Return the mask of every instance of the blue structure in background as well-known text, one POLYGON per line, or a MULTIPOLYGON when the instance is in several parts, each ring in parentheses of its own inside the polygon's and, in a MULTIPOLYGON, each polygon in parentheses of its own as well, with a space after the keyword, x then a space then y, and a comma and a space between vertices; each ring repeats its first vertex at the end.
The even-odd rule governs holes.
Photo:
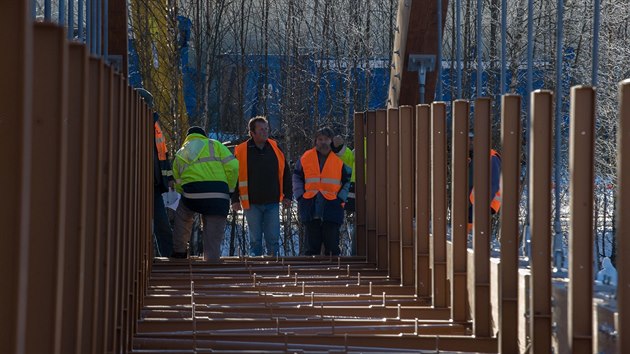
MULTIPOLYGON (((387 58, 370 59, 369 70, 361 67, 347 70, 344 66, 348 63, 333 58, 323 59, 307 58, 304 67, 311 73, 315 73, 322 60, 327 61, 325 67, 343 66, 325 71, 322 75, 318 97, 312 98, 311 103, 316 103, 319 116, 344 117, 343 93, 348 85, 348 74, 352 77, 356 90, 356 97, 364 104, 366 95, 369 91, 368 110, 385 108, 388 95, 389 78, 390 72, 387 58), (336 101, 327 99, 329 94, 336 98, 336 101), (365 86, 369 80, 369 87, 365 86)), ((263 113, 261 108, 265 98, 260 96, 264 91, 267 95, 267 115, 273 125, 277 127, 282 111, 283 88, 282 83, 283 68, 288 64, 288 57, 276 55, 250 55, 245 58, 246 73, 244 93, 245 103, 243 121, 263 113), (264 81, 265 59, 268 67, 267 88, 263 90, 264 81)), ((178 22, 180 53, 180 69, 182 73, 184 99, 188 115, 194 118, 201 113, 196 111, 197 103, 196 86, 198 82, 205 82, 206 72, 198 72, 194 66, 190 64, 189 49, 192 22, 187 17, 179 16, 178 22)), ((233 91, 236 74, 229 72, 242 63, 239 55, 222 55, 219 64, 230 69, 223 70, 220 83, 215 80, 210 89, 209 98, 211 107, 219 102, 220 92, 233 91)), ((449 102, 455 98, 451 94, 457 95, 457 87, 452 88, 456 83, 456 68, 450 68, 451 60, 443 60, 441 73, 442 95, 434 99, 449 102)), ((129 38, 129 84, 134 87, 142 87, 142 80, 139 70, 139 60, 134 41, 129 38)), ((524 64, 516 74, 518 84, 515 93, 523 97, 523 105, 527 104, 527 69, 524 64)), ((533 64, 533 90, 543 88, 543 79, 544 71, 536 68, 542 68, 546 66, 533 64)), ((467 81, 467 91, 473 94, 477 91, 477 76, 474 70, 467 81)), ((565 48, 564 66, 574 60, 575 54, 573 48, 565 48)), ((488 72, 484 71, 481 79, 483 95, 487 91, 489 80, 488 72)), ((352 95, 347 98, 349 112, 352 116, 354 103, 352 95)), ((571 78, 565 73, 563 83, 565 90, 571 85, 571 78)), ((497 73, 493 92, 500 92, 500 78, 497 73)), ((304 109, 310 117, 314 113, 316 105, 312 104, 304 109)), ((512 82, 514 73, 508 70, 506 74, 506 83, 512 82)), ((307 84, 312 86, 311 92, 315 92, 315 82, 307 84)), ((501 99, 498 94, 492 100, 501 99)))
MULTIPOLYGON (((388 96, 389 74, 388 59, 375 59, 374 63, 387 63, 383 65, 375 65, 370 67, 369 71, 362 68, 352 69, 350 74, 356 82, 357 96, 364 102, 366 93, 370 90, 368 109, 384 108, 388 96), (369 77, 369 89, 365 84, 369 77)), ((179 16, 178 22, 180 53, 180 69, 182 73, 184 99, 188 115, 194 117, 201 113, 196 111, 197 103, 196 86, 198 82, 205 82, 206 72, 197 72, 195 65, 190 65, 189 50, 189 45, 192 22, 187 17, 179 16)), ((244 107, 244 121, 258 114, 263 114, 261 108, 265 97, 260 97, 264 83, 265 55, 248 55, 245 60, 246 71, 244 94, 246 107, 244 107)), ((267 116, 273 124, 277 124, 281 115, 283 93, 282 80, 282 69, 287 63, 286 57, 277 55, 270 55, 266 57, 268 69, 267 89, 263 91, 267 93, 267 116)), ((339 117, 343 116, 343 105, 327 99, 328 92, 337 92, 346 88, 341 85, 347 85, 347 77, 344 73, 345 69, 325 71, 321 80, 322 88, 318 97, 314 100, 318 105, 318 110, 322 116, 329 112, 333 116, 339 117)), ((129 38, 129 82, 132 87, 143 87, 143 82, 139 68, 139 60, 134 39, 129 38)), ((221 88, 216 82, 212 84, 209 100, 217 102, 220 90, 232 90, 232 78, 228 74, 227 81, 225 76, 221 77, 221 88)), ((238 56, 224 55, 220 65, 224 65, 230 61, 240 65, 241 60, 238 56)), ((306 67, 311 73, 316 73, 317 63, 311 59, 306 63, 306 67)), ((352 108, 354 104, 351 96, 348 103, 351 116, 354 112, 352 108)), ((314 111, 314 106, 305 108, 311 115, 314 111)), ((330 59, 331 64, 337 60, 330 59)))

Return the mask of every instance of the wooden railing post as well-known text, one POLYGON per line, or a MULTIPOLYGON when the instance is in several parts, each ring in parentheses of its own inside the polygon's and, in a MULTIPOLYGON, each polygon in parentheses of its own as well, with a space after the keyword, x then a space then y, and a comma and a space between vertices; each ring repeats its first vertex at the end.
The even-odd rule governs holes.
POLYGON ((517 95, 503 95, 501 106, 501 125, 502 155, 501 178, 502 184, 501 188, 502 204, 500 214, 501 228, 500 232, 501 250, 500 273, 500 291, 501 311, 499 317, 499 348, 501 353, 518 353, 518 341, 516 340, 518 333, 518 249, 520 193, 520 184, 521 128, 520 119, 521 97, 517 95))
POLYGON ((376 169, 377 171, 376 160, 377 151, 376 142, 376 111, 370 111, 366 113, 367 153, 366 159, 367 163, 366 188, 366 209, 367 245, 367 261, 373 263, 377 263, 377 252, 376 209, 376 169))
POLYGON ((80 275, 83 269, 83 264, 79 261, 86 231, 81 227, 82 203, 82 196, 75 186, 81 186, 81 181, 83 177, 82 154, 83 148, 82 144, 83 126, 87 117, 88 67, 88 51, 84 45, 77 43, 71 43, 69 50, 69 64, 72 69, 69 74, 68 111, 68 134, 70 138, 68 142, 68 187, 66 201, 66 256, 63 261, 65 265, 64 282, 64 319, 62 333, 62 353, 77 353, 77 338, 81 336, 82 328, 80 321, 82 315, 79 304, 81 280, 80 275))
POLYGON ((28 275, 28 285, 25 352, 41 353, 45 352, 61 353, 61 328, 58 324, 63 316, 62 306, 63 272, 64 266, 63 262, 65 242, 67 179, 67 97, 68 49, 63 28, 47 23, 39 23, 34 26, 33 55, 33 97, 38 99, 33 105, 32 145, 31 143, 32 167, 30 214, 34 218, 30 225, 28 275))
POLYGON ((365 113, 354 113, 354 120, 355 170, 355 180, 356 207, 355 224, 356 250, 357 256, 366 256, 367 252, 366 239, 366 190, 365 177, 366 171, 365 156, 366 152, 365 137, 365 113))
POLYGON ((377 254, 377 265, 379 269, 387 270, 388 266, 389 253, 387 215, 387 203, 388 199, 387 180, 387 172, 386 168, 379 168, 378 166, 387 166, 387 110, 377 110, 376 115, 376 159, 375 163, 377 167, 375 170, 376 188, 376 209, 377 207, 376 220, 377 254))
POLYGON ((430 212, 430 197, 431 193, 430 188, 431 169, 430 128, 430 105, 416 105, 415 144, 416 151, 415 156, 415 181, 416 185, 415 192, 415 205, 416 233, 415 237, 416 253, 416 294, 419 296, 428 297, 432 295, 432 283, 430 265, 430 239, 429 234, 430 212))
POLYGON ((399 148, 400 144, 399 127, 399 109, 390 108, 387 112, 387 185, 388 189, 387 194, 388 201, 387 205, 388 219, 389 259, 389 275, 395 279, 400 279, 401 275, 400 240, 400 212, 399 208, 400 202, 400 182, 399 175, 400 155, 399 148))
POLYGON ((431 105, 432 139, 431 137, 432 151, 432 161, 431 165, 432 179, 432 194, 431 198, 432 204, 432 213, 433 259, 433 304, 435 307, 442 308, 448 307, 447 291, 446 254, 446 235, 447 195, 446 187, 447 169, 446 130, 446 106, 444 102, 434 102, 431 105))
POLYGON ((467 302, 468 298, 467 275, 467 245, 468 201, 469 194, 468 181, 468 158, 469 154, 468 147, 469 118, 470 106, 469 101, 456 99, 453 103, 452 136, 452 153, 451 174, 452 178, 451 199, 451 235, 452 245, 450 257, 452 264, 450 277, 451 281, 451 315, 454 321, 464 323, 467 319, 467 302))
POLYGON ((618 353, 630 352, 630 336, 626 337, 630 329, 630 219, 627 214, 630 209, 630 97, 630 80, 624 80, 619 86, 620 116, 619 120, 617 149, 618 173, 618 194, 616 211, 617 215, 617 233, 616 237, 618 242, 617 257, 618 280, 617 293, 618 321, 618 335, 617 339, 618 347, 618 353))
POLYGON ((530 148, 531 164, 529 179, 530 187, 531 255, 531 285, 530 308, 532 313, 530 322, 532 341, 532 349, 534 353, 551 352, 551 231, 550 227, 551 207, 550 191, 551 187, 551 140, 553 115, 552 110, 552 99, 553 95, 551 91, 536 90, 531 96, 531 139, 532 143, 530 148))
POLYGON ((400 167, 399 177, 400 183, 399 194, 400 203, 399 207, 400 221, 400 237, 401 281, 401 285, 410 286, 415 283, 414 268, 414 256, 413 252, 414 248, 413 231, 414 195, 413 144, 414 144, 413 117, 414 112, 412 106, 401 106, 399 109, 399 147, 400 167))
POLYGON ((490 297, 490 240, 492 236, 490 225, 490 184, 491 172, 490 159, 491 137, 490 133, 491 127, 491 100, 487 98, 477 98, 474 104, 473 174, 473 191, 474 195, 473 214, 474 284, 474 332, 477 337, 488 337, 492 336, 490 297))
POLYGON ((0 96, 2 100, 0 107, 0 150, 3 154, 3 171, 0 175, 0 185, 6 187, 3 191, 3 201, 0 207, 0 225, 2 225, 2 240, 11 240, 12 248, 0 258, 0 269, 4 270, 3 289, 0 293, 0 348, 9 353, 25 351, 25 334, 27 306, 27 297, 28 269, 25 265, 30 261, 28 251, 31 242, 30 229, 32 217, 29 212, 31 195, 30 184, 32 157, 30 152, 32 143, 33 51, 33 29, 30 12, 31 1, 2 1, 0 7, 0 47, 6 50, 0 57, 0 96))

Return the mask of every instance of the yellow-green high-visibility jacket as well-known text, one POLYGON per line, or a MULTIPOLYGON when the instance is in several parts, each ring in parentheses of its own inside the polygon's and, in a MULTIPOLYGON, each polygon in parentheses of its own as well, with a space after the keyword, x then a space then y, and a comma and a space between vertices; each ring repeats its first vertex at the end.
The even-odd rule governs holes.
POLYGON ((216 140, 208 138, 200 134, 189 134, 180 149, 176 154, 173 164, 173 173, 176 183, 175 188, 182 196, 182 201, 190 210, 207 215, 227 215, 229 210, 230 196, 236 185, 238 174, 238 162, 229 150, 223 144, 216 140))
POLYGON ((354 150, 349 149, 345 144, 342 149, 338 152, 336 154, 344 163, 346 165, 352 169, 352 173, 350 182, 353 183, 355 182, 355 157, 354 150))

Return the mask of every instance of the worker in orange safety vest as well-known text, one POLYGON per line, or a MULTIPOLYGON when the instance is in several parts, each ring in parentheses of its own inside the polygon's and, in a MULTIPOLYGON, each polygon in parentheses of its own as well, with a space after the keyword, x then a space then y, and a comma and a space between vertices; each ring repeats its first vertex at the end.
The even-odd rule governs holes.
POLYGON ((315 138, 315 147, 305 152, 296 164, 293 175, 293 193, 298 202, 298 214, 305 228, 305 255, 320 255, 322 244, 324 245, 325 255, 331 255, 335 256, 340 254, 339 239, 339 230, 344 218, 344 205, 348 196, 352 171, 336 154, 332 153, 331 145, 334 134, 331 128, 326 127, 317 131, 315 138))
MULTIPOLYGON (((501 162, 500 154, 496 150, 492 149, 490 151, 490 163, 491 169, 490 180, 490 210, 491 214, 495 214, 499 212, 501 205, 501 191, 500 184, 501 162)), ((468 223, 468 232, 472 231, 473 221, 473 208, 475 197, 473 187, 473 141, 474 135, 471 131, 469 134, 469 160, 468 158, 469 166, 469 198, 470 202, 469 206, 468 223)))
POLYGON ((248 226, 250 241, 250 256, 260 256, 264 254, 274 256, 279 253, 280 225, 279 205, 281 201, 285 209, 291 209, 292 194, 291 177, 289 166, 282 151, 275 140, 269 138, 269 123, 265 117, 258 116, 251 119, 248 124, 250 139, 236 146, 234 155, 239 160, 238 187, 232 195, 232 210, 237 211, 243 209, 248 226), (265 240, 266 252, 263 251, 263 235, 265 240))

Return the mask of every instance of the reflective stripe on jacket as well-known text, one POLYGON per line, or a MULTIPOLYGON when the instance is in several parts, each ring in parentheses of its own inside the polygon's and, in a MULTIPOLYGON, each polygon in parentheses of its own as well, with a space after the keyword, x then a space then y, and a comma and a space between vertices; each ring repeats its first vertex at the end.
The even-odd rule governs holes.
POLYGON ((335 200, 339 191, 342 186, 342 177, 343 161, 333 153, 329 154, 324 164, 322 171, 320 171, 320 167, 316 149, 314 148, 305 152, 300 160, 304 171, 304 191, 303 198, 310 199, 316 196, 318 192, 322 194, 326 200, 335 200))
POLYGON ((200 134, 191 134, 186 139, 182 147, 176 154, 174 162, 174 174, 176 182, 176 190, 186 198, 193 199, 229 199, 229 193, 233 191, 233 187, 236 183, 238 171, 238 162, 226 147, 218 141, 206 137, 200 134), (204 184, 208 187, 196 188, 193 193, 186 185, 193 184, 197 186, 204 182, 217 182, 209 184, 204 184))
MULTIPOLYGON (((249 209, 250 207, 248 189, 248 174, 247 153, 249 140, 248 140, 236 146, 235 151, 235 156, 239 163, 238 184, 240 201, 243 209, 249 209)), ((284 198, 283 187, 283 180, 285 165, 285 159, 284 155, 278 146, 276 141, 272 139, 267 140, 275 153, 278 161, 278 167, 279 189, 280 193, 279 198, 280 202, 284 198)))

